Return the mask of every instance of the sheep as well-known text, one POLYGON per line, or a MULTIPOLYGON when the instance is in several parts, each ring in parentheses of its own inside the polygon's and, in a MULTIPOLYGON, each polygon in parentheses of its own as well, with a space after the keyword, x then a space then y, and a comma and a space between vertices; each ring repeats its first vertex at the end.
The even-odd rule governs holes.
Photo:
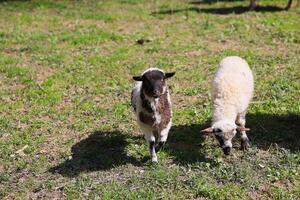
POLYGON ((167 139, 169 131, 172 125, 172 116, 171 103, 170 96, 168 88, 166 84, 166 79, 172 77, 176 72, 166 73, 162 69, 154 68, 150 68, 145 71, 139 76, 133 76, 133 79, 137 82, 134 87, 131 94, 131 103, 135 114, 137 118, 137 122, 146 140, 149 144, 149 148, 152 162, 158 162, 156 154, 165 143, 167 139))
POLYGON ((232 139, 238 132, 241 140, 241 149, 246 151, 249 147, 249 140, 245 132, 251 129, 245 128, 246 120, 246 114, 248 107, 253 95, 254 85, 252 72, 246 61, 239 57, 235 56, 230 56, 225 58, 220 62, 218 71, 215 74, 212 83, 213 118, 212 126, 201 131, 203 133, 209 134, 210 133, 214 134, 220 145, 225 155, 229 155, 232 148, 232 139))
MULTIPOLYGON (((256 1, 258 0, 250 0, 249 10, 250 9, 251 10, 255 10, 255 9, 257 6, 256 1)), ((290 9, 292 4, 292 0, 289 0, 287 6, 286 5, 285 10, 289 10, 290 9)), ((297 6, 300 7, 300 0, 297 1, 297 6)))

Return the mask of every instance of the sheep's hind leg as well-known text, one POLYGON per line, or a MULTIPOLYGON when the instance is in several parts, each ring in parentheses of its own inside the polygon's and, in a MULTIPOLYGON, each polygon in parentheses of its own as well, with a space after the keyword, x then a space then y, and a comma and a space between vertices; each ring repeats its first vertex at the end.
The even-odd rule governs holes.
MULTIPOLYGON (((248 150, 250 146, 249 141, 249 140, 245 131, 240 131, 242 132, 238 132, 239 136, 241 140, 241 150, 248 150)), ((244 112, 238 115, 236 120, 236 124, 241 127, 245 127, 246 121, 245 117, 246 113, 247 112, 244 112)))

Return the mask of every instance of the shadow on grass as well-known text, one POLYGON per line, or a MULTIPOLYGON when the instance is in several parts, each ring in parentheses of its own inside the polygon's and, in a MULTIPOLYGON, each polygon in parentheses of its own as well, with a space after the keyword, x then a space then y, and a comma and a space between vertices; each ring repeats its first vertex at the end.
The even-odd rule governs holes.
MULTIPOLYGON (((170 15, 183 12, 188 12, 205 13, 218 14, 222 15, 231 14, 241 14, 249 11, 249 7, 241 6, 235 6, 233 7, 211 8, 205 8, 193 7, 178 9, 169 9, 163 10, 156 12, 152 12, 152 15, 170 15)), ((275 12, 282 11, 285 9, 275 6, 259 6, 254 10, 257 12, 275 12)))
POLYGON ((248 134, 248 136, 252 144, 256 146, 261 149, 265 150, 269 149, 271 145, 278 145, 278 147, 288 149, 292 152, 296 152, 300 150, 300 115, 292 113, 291 114, 285 115, 258 114, 248 114, 246 117, 248 126, 252 129, 248 134))
MULTIPOLYGON (((251 144, 262 150, 268 150, 272 146, 279 146, 277 147, 290 150, 292 152, 300 152, 300 115, 292 113, 285 115, 263 114, 249 114, 246 116, 247 122, 247 126, 252 129, 248 134, 251 144)), ((175 161, 181 164, 190 164, 198 162, 209 162, 213 167, 216 163, 215 160, 207 159, 205 154, 205 150, 201 145, 204 141, 205 138, 200 135, 199 131, 210 126, 211 120, 202 125, 194 124, 186 126, 178 126, 172 127, 165 150, 172 156, 175 161)), ((219 148, 217 144, 214 148, 219 148)))
POLYGON ((65 176, 69 176, 71 177, 79 175, 82 172, 94 171, 103 170, 107 170, 127 163, 131 163, 134 165, 142 165, 141 161, 137 159, 126 154, 126 148, 128 144, 128 139, 131 139, 131 141, 135 142, 142 139, 141 137, 133 136, 129 136, 117 131, 112 132, 108 132, 94 131, 88 138, 84 139, 72 146, 71 150, 72 154, 72 158, 50 169, 50 172, 59 173, 65 176))
MULTIPOLYGON (((134 143, 140 145, 145 142, 142 136, 132 136, 123 134, 117 131, 111 132, 94 131, 88 138, 84 139, 72 146, 72 158, 48 170, 53 173, 59 173, 65 176, 74 177, 78 175, 82 172, 105 170, 130 163, 136 166, 143 166, 149 159, 149 155, 142 158, 138 158, 133 156, 128 156, 127 151, 127 147, 130 143, 134 143)), ((265 150, 269 149, 272 144, 277 144, 279 147, 288 149, 292 152, 300 151, 300 116, 295 114, 281 116, 265 114, 247 114, 247 123, 251 130, 248 135, 253 145, 265 150)), ((173 159, 175 163, 184 165, 201 162, 210 163, 212 167, 217 164, 215 160, 209 159, 205 156, 205 150, 201 145, 205 138, 201 137, 200 130, 209 126, 209 122, 202 125, 197 124, 173 126, 170 132, 168 140, 163 150, 173 159)))
MULTIPOLYGON (((144 144, 146 140, 141 136, 135 136, 127 135, 117 131, 111 132, 106 132, 96 131, 89 136, 88 138, 84 139, 72 146, 71 150, 72 154, 71 158, 56 166, 51 168, 49 171, 53 173, 58 173, 64 176, 73 177, 77 176, 82 172, 109 170, 116 167, 130 163, 136 166, 143 166, 147 161, 149 162, 150 157, 147 151, 147 156, 143 156, 141 159, 133 156, 128 156, 127 152, 129 143, 133 143, 139 145, 144 144)), ((164 149, 174 160, 177 163, 185 164, 199 162, 210 162, 200 150, 200 145, 203 140, 199 134, 199 130, 204 126, 196 125, 184 125, 182 126, 174 126, 171 131, 169 139, 164 149)))
POLYGON ((187 3, 192 4, 211 4, 221 2, 236 2, 245 1, 243 0, 192 0, 187 3))
POLYGON ((30 2, 32 0, 0 0, 0 3, 4 3, 15 2, 22 3, 26 2, 30 2))
POLYGON ((205 154, 205 149, 203 149, 202 144, 206 138, 200 134, 200 130, 208 127, 210 123, 205 123, 203 124, 195 124, 185 125, 173 126, 170 132, 166 145, 164 149, 168 154, 168 155, 172 157, 175 163, 183 164, 183 165, 196 163, 199 162, 204 162, 209 163, 213 165, 216 164, 214 160, 208 159, 205 154))

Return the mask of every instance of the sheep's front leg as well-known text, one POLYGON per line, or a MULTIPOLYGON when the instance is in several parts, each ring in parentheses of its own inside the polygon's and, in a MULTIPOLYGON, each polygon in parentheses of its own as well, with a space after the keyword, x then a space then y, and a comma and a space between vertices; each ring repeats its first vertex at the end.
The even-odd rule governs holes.
MULTIPOLYGON (((240 133, 239 131, 239 136, 241 140, 241 149, 244 150, 248 150, 250 145, 249 144, 249 140, 245 131, 241 131, 240 133)), ((244 113, 242 113, 238 115, 236 120, 236 124, 241 127, 245 127, 246 121, 245 117, 246 113, 245 111, 244 113)))
POLYGON ((163 135, 161 135, 159 136, 155 149, 157 153, 164 145, 166 141, 167 137, 166 135, 161 136, 163 135))
POLYGON ((153 141, 149 142, 150 156, 151 154, 151 161, 157 163, 158 161, 155 148, 155 143, 156 142, 153 141))
POLYGON ((159 141, 155 148, 156 152, 159 152, 162 147, 164 146, 165 142, 166 141, 162 142, 164 141, 160 141, 160 143, 159 141))
POLYGON ((153 134, 151 133, 147 133, 149 134, 145 134, 145 138, 149 143, 149 149, 152 163, 153 162, 158 162, 158 161, 155 148, 155 138, 153 134))
POLYGON ((172 122, 170 121, 167 125, 165 129, 164 127, 163 131, 162 129, 159 135, 158 141, 156 142, 158 142, 156 148, 157 153, 165 144, 168 136, 169 131, 171 127, 172 122))

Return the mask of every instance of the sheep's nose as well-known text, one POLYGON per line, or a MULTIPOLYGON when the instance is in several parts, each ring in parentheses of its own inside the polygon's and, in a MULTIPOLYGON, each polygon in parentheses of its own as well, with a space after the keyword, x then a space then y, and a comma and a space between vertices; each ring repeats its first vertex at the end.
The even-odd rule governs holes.
POLYGON ((226 147, 222 149, 224 150, 223 151, 225 155, 230 155, 231 148, 230 147, 226 147))
POLYGON ((158 89, 155 89, 154 92, 154 96, 159 96, 160 93, 158 89))

